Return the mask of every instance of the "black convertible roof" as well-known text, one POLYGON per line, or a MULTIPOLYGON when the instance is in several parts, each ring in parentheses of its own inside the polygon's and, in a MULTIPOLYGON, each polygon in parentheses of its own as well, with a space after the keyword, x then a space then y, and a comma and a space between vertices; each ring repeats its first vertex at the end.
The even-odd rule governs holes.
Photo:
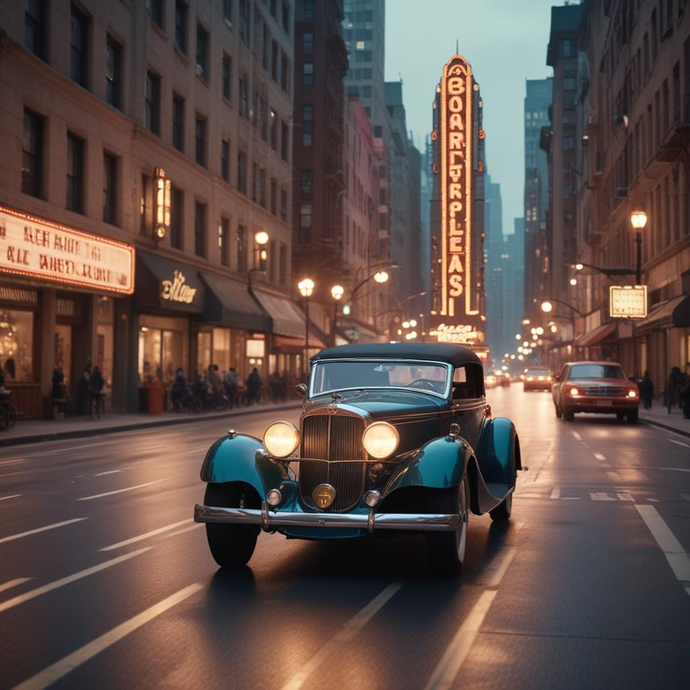
POLYGON ((444 343, 367 343, 340 346, 324 349, 311 358, 312 362, 327 360, 349 358, 376 358, 405 359, 437 361, 451 364, 456 367, 471 363, 477 363, 481 365, 481 361, 471 349, 459 345, 444 343))

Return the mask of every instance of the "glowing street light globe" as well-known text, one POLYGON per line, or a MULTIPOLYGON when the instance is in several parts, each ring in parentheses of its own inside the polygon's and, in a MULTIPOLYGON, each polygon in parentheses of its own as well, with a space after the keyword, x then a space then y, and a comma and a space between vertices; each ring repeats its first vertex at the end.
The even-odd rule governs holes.
POLYGON ((576 286, 578 281, 574 278, 571 278, 569 282, 571 286, 576 286))
POLYGON ((374 279, 377 283, 382 284, 388 281, 389 277, 388 273, 385 271, 380 271, 376 273, 375 272, 374 279))
POLYGON ((558 330, 558 329, 557 325, 553 324, 550 327, 550 329, 552 333, 556 333, 558 330))
POLYGON ((641 210, 635 210, 632 212, 630 217, 632 226, 635 230, 640 230, 644 229, 647 223, 647 215, 645 211, 640 209, 641 210))
POLYGON ((582 263, 576 263, 574 267, 577 271, 579 271, 583 270, 584 266, 582 263))
POLYGON ((541 310, 545 313, 550 313, 553 309, 553 304, 549 301, 543 301, 541 304, 541 310))
POLYGON ((269 234, 265 231, 260 231, 254 234, 254 239, 257 244, 261 246, 268 244, 269 239, 269 234))
POLYGON ((521 334, 516 334, 515 337, 515 339, 519 341, 522 337, 521 334))
POLYGON ((297 285, 301 295, 306 298, 311 297, 315 286, 314 282, 310 279, 306 278, 297 285))
POLYGON ((402 323, 402 327, 405 329, 406 329, 410 328, 411 324, 409 321, 405 321, 402 323))
POLYGON ((536 333, 539 335, 543 335, 544 334, 544 330, 543 327, 537 327, 536 329, 536 333))
POLYGON ((331 289, 331 294, 334 300, 340 300, 343 296, 345 291, 343 286, 339 285, 334 285, 331 289))
POLYGON ((417 322, 415 319, 411 319, 410 322, 409 321, 411 327, 414 328, 417 326, 417 322))

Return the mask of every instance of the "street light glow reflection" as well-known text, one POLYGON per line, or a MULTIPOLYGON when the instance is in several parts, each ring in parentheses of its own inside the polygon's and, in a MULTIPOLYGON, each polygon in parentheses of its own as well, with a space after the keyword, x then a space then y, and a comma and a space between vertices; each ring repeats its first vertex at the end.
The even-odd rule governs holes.
POLYGON ((541 304, 541 310, 545 313, 550 313, 553 309, 553 305, 551 302, 547 301, 543 301, 541 304))

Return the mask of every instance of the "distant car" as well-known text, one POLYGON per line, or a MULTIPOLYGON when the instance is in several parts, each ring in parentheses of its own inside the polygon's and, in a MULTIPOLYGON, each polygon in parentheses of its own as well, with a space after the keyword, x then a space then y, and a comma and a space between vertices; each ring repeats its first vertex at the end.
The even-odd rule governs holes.
POLYGON ((493 374, 490 374, 485 377, 485 387, 486 389, 496 387, 498 384, 497 376, 493 374))
POLYGON ((221 567, 241 567, 251 559, 260 529, 292 538, 315 540, 354 538, 384 529, 425 533, 430 569, 441 576, 458 574, 465 558, 469 515, 489 513, 494 521, 504 522, 510 518, 517 470, 521 469, 520 448, 514 425, 506 418, 493 418, 485 399, 482 361, 470 350, 456 345, 435 343, 347 345, 324 350, 312 358, 309 386, 297 386, 306 397, 298 427, 286 420, 270 423, 261 439, 232 431, 209 447, 200 473, 207 486, 204 503, 195 507, 195 520, 206 524, 210 552, 221 567), (298 464, 299 476, 290 467, 298 464))
POLYGON ((556 416, 568 422, 573 421, 575 413, 584 412, 615 414, 620 421, 626 419, 630 424, 638 421, 639 393, 637 384, 627 378, 620 364, 608 362, 587 362, 567 363, 552 384, 552 393, 556 416))
POLYGON ((523 378, 523 387, 524 391, 537 390, 551 390, 551 386, 552 378, 548 369, 543 367, 529 367, 525 372, 523 378))
POLYGON ((501 371, 498 380, 500 386, 506 387, 510 386, 511 382, 511 377, 509 373, 504 371, 501 371))

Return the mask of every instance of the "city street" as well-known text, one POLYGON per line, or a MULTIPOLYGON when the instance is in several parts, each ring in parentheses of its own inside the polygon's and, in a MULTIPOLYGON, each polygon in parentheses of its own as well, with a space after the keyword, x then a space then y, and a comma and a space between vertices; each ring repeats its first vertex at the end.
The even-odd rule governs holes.
MULTIPOLYGON (((279 535, 262 534, 249 567, 237 573, 219 572, 209 553, 203 526, 192 522, 193 507, 204 495, 198 471, 208 445, 228 430, 223 420, 2 449, 0 464, 0 688, 153 688, 492 688, 687 688, 690 664, 690 439, 650 426, 621 424, 612 417, 576 416, 574 424, 555 419, 550 393, 524 393, 520 384, 487 391, 494 415, 512 418, 520 436, 524 472, 520 473, 510 526, 493 525, 488 515, 470 517, 468 557, 461 579, 435 580, 428 571, 423 539, 413 536, 322 542, 289 541, 279 535)), ((260 436, 275 412, 232 419, 234 429, 260 436)), ((298 409, 286 416, 296 423, 298 409)))

